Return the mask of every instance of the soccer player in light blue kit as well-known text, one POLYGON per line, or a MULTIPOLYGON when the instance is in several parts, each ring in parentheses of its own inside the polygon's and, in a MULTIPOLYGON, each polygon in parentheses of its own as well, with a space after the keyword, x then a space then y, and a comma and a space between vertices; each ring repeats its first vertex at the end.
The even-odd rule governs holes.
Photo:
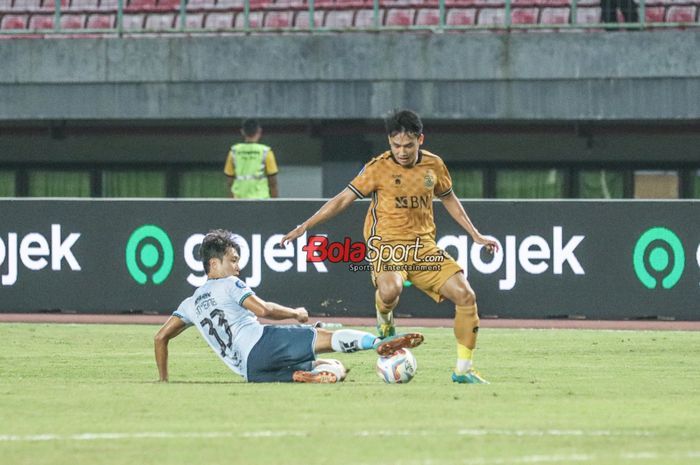
POLYGON ((374 349, 382 356, 390 355, 402 348, 412 348, 422 344, 423 336, 419 333, 408 333, 389 338, 381 339, 367 332, 348 329, 331 331, 304 325, 263 325, 258 322, 257 316, 273 320, 295 319, 299 324, 308 322, 308 311, 303 307, 291 308, 261 299, 239 277, 239 247, 228 230, 214 230, 207 234, 201 244, 200 253, 208 279, 192 296, 184 300, 155 336, 155 355, 160 381, 168 382, 168 342, 190 326, 196 326, 203 338, 229 368, 250 382, 281 382, 332 383, 343 380, 348 372, 340 361, 332 359, 316 359, 316 353, 333 352, 351 352, 374 349))

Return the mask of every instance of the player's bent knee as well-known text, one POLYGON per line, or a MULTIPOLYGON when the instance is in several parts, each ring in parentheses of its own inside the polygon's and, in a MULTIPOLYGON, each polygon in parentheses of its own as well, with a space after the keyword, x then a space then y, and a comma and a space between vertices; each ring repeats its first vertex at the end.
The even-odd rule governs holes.
POLYGON ((455 304, 458 306, 474 306, 476 303, 476 296, 473 290, 469 288, 465 288, 459 291, 455 304))
POLYGON ((398 302, 401 292, 402 288, 392 285, 385 285, 378 288, 379 297, 384 305, 387 307, 394 307, 398 302))

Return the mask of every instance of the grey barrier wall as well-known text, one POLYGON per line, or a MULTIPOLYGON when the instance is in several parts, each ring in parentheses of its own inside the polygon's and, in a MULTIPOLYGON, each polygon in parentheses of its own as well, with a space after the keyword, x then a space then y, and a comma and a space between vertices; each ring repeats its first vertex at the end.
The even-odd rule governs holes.
MULTIPOLYGON (((42 200, 0 200, 0 312, 28 312, 54 310, 85 312, 171 312, 204 281, 201 263, 195 258, 203 233, 212 228, 227 228, 239 235, 242 248, 242 278, 265 299, 293 306, 306 306, 312 314, 336 316, 373 316, 373 291, 365 262, 307 261, 307 236, 284 248, 277 246, 282 235, 319 208, 322 201, 178 201, 42 200)), ((700 320, 700 201, 653 202, 641 201, 464 201, 464 206, 481 232, 497 238, 503 250, 492 257, 458 228, 441 205, 435 204, 439 243, 462 265, 477 294, 482 316, 540 318, 572 315, 599 319, 658 317, 700 320)), ((333 257, 343 257, 343 246, 363 241, 361 229, 368 204, 358 200, 344 213, 308 233, 327 235, 333 257)), ((411 286, 406 288, 397 311, 398 315, 449 317, 454 313, 451 303, 436 304, 411 286)))
POLYGON ((0 40, 0 121, 91 120, 153 120, 228 119, 245 117, 307 119, 376 119, 395 106, 415 108, 427 119, 505 121, 631 121, 686 121, 700 118, 697 96, 700 92, 700 31, 692 30, 586 33, 579 32, 490 34, 368 33, 135 38, 127 39, 35 40, 0 40))

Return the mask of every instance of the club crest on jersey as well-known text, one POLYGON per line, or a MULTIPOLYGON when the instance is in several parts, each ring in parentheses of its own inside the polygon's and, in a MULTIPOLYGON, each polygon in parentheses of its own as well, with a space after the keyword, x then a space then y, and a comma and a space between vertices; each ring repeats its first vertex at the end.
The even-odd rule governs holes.
POLYGON ((396 186, 400 186, 401 184, 401 179, 402 175, 400 174, 393 174, 392 177, 394 180, 394 185, 396 186))
POLYGON ((434 184, 434 179, 433 175, 431 171, 428 171, 424 178, 424 183, 425 187, 430 189, 433 188, 434 184))

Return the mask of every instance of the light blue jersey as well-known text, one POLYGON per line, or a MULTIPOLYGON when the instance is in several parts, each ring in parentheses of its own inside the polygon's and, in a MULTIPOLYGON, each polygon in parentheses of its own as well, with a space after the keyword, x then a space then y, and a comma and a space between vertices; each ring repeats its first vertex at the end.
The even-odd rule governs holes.
POLYGON ((183 301, 173 315, 179 317, 188 325, 195 325, 209 345, 219 356, 230 369, 247 379, 247 358, 252 348, 262 336, 263 328, 254 314, 242 306, 243 301, 254 293, 244 282, 234 276, 226 278, 216 279, 210 279, 202 286, 195 291, 193 295, 183 301))

